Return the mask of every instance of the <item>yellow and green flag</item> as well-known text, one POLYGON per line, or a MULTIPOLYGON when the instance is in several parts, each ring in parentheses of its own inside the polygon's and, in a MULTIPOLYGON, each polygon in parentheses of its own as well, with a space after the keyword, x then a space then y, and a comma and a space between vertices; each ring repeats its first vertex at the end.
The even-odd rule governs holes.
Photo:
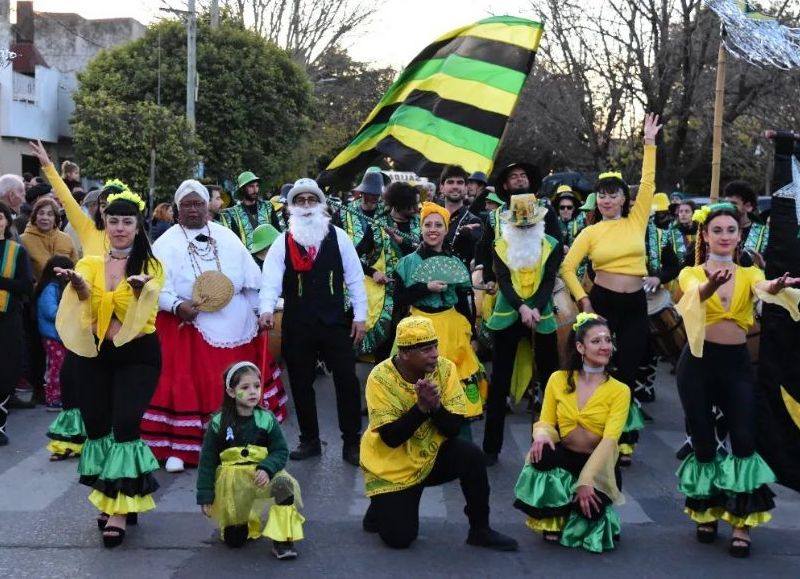
POLYGON ((403 71, 368 117, 350 144, 336 156, 319 178, 322 184, 349 181, 380 157, 392 158, 395 169, 414 172, 422 176, 437 177, 445 164, 460 164, 470 171, 481 171, 490 175, 503 132, 532 66, 543 31, 541 23, 510 16, 496 16, 449 32, 424 49, 403 71))

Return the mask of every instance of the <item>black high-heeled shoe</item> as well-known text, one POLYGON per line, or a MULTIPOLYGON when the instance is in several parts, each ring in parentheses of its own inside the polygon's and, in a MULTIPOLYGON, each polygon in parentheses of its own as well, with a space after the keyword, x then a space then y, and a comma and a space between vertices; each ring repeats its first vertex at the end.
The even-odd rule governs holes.
POLYGON ((700 543, 709 544, 714 542, 717 537, 718 531, 718 521, 711 523, 697 524, 696 537, 700 543))
MULTIPOLYGON (((96 519, 98 528, 100 531, 104 530, 107 522, 109 518, 109 515, 105 513, 101 513, 101 515, 96 519)), ((138 513, 134 512, 135 513, 128 513, 126 516, 126 525, 138 525, 138 513)))
POLYGON ((108 526, 107 524, 103 531, 103 535, 102 535, 104 547, 109 548, 117 547, 123 543, 125 535, 125 529, 114 526, 108 526), (114 534, 106 534, 108 533, 116 533, 114 534))
POLYGON ((745 558, 749 557, 751 548, 751 540, 748 538, 737 537, 733 536, 731 540, 729 550, 730 555, 736 558, 745 558))

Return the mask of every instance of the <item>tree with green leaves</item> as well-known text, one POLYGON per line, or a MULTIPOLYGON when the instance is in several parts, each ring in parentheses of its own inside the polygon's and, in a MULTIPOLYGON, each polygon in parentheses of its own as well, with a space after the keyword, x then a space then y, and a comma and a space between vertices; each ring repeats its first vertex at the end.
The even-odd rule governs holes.
POLYGON ((185 124, 186 30, 182 22, 169 20, 153 25, 142 38, 99 54, 79 76, 80 85, 75 94, 76 110, 73 120, 76 153, 86 173, 100 177, 119 177, 141 191, 146 190, 149 171, 149 150, 154 144, 157 154, 157 191, 159 198, 170 195, 181 179, 189 177, 198 159, 203 159, 206 175, 219 181, 232 180, 243 170, 251 170, 273 185, 306 172, 305 160, 297 149, 308 133, 312 101, 311 85, 302 69, 280 48, 233 22, 223 21, 218 30, 212 31, 206 22, 199 22, 197 42, 198 99, 196 105, 196 132, 194 137, 185 124))

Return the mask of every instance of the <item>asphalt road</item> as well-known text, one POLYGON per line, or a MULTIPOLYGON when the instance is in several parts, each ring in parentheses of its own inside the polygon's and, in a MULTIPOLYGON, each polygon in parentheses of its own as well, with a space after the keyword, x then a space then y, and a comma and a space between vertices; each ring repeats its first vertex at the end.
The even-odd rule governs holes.
MULTIPOLYGON (((458 483, 427 489, 422 499, 420 537, 408 551, 393 551, 384 547, 378 538, 361 531, 361 518, 367 506, 360 470, 342 462, 332 386, 328 377, 317 380, 322 436, 327 442, 321 458, 289 464, 289 470, 302 485, 307 539, 298 543, 299 559, 286 563, 272 558, 269 543, 264 539, 233 551, 219 542, 214 525, 201 515, 194 499, 195 471, 175 475, 159 472, 158 509, 141 517, 140 525, 130 530, 123 546, 112 551, 104 549, 94 521, 96 512, 86 499, 87 489, 77 484, 76 461, 48 463, 45 432, 54 415, 39 409, 13 412, 7 428, 12 444, 0 449, 0 568, 8 578, 88 577, 107 576, 142 579, 179 578, 264 577, 280 573, 293 577, 521 577, 525 576, 590 577, 800 577, 800 494, 775 486, 777 507, 771 524, 753 531, 753 553, 749 560, 735 560, 726 553, 730 529, 723 526, 717 543, 703 546, 694 540, 694 529, 682 511, 681 499, 676 490, 674 450, 683 442, 682 417, 672 377, 664 364, 658 370, 657 401, 645 407, 655 420, 642 435, 633 466, 623 472, 626 504, 620 508, 623 523, 622 540, 615 552, 597 555, 546 544, 524 526, 524 516, 512 507, 513 487, 529 443, 530 415, 519 409, 507 420, 506 445, 498 465, 490 469, 492 526, 520 541, 518 553, 496 553, 466 545, 467 524, 458 483)), ((291 447, 297 442, 297 432, 293 417, 283 426, 291 447)), ((476 441, 482 440, 482 422, 472 424, 476 441)), ((369 367, 358 369, 365 376, 369 367)))

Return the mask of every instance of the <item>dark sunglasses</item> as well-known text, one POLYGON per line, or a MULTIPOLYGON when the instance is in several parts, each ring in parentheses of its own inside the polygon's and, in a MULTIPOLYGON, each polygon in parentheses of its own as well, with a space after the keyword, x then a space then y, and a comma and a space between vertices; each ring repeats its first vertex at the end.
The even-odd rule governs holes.
POLYGON ((572 205, 560 205, 559 208, 559 210, 574 210, 574 206, 572 205))

